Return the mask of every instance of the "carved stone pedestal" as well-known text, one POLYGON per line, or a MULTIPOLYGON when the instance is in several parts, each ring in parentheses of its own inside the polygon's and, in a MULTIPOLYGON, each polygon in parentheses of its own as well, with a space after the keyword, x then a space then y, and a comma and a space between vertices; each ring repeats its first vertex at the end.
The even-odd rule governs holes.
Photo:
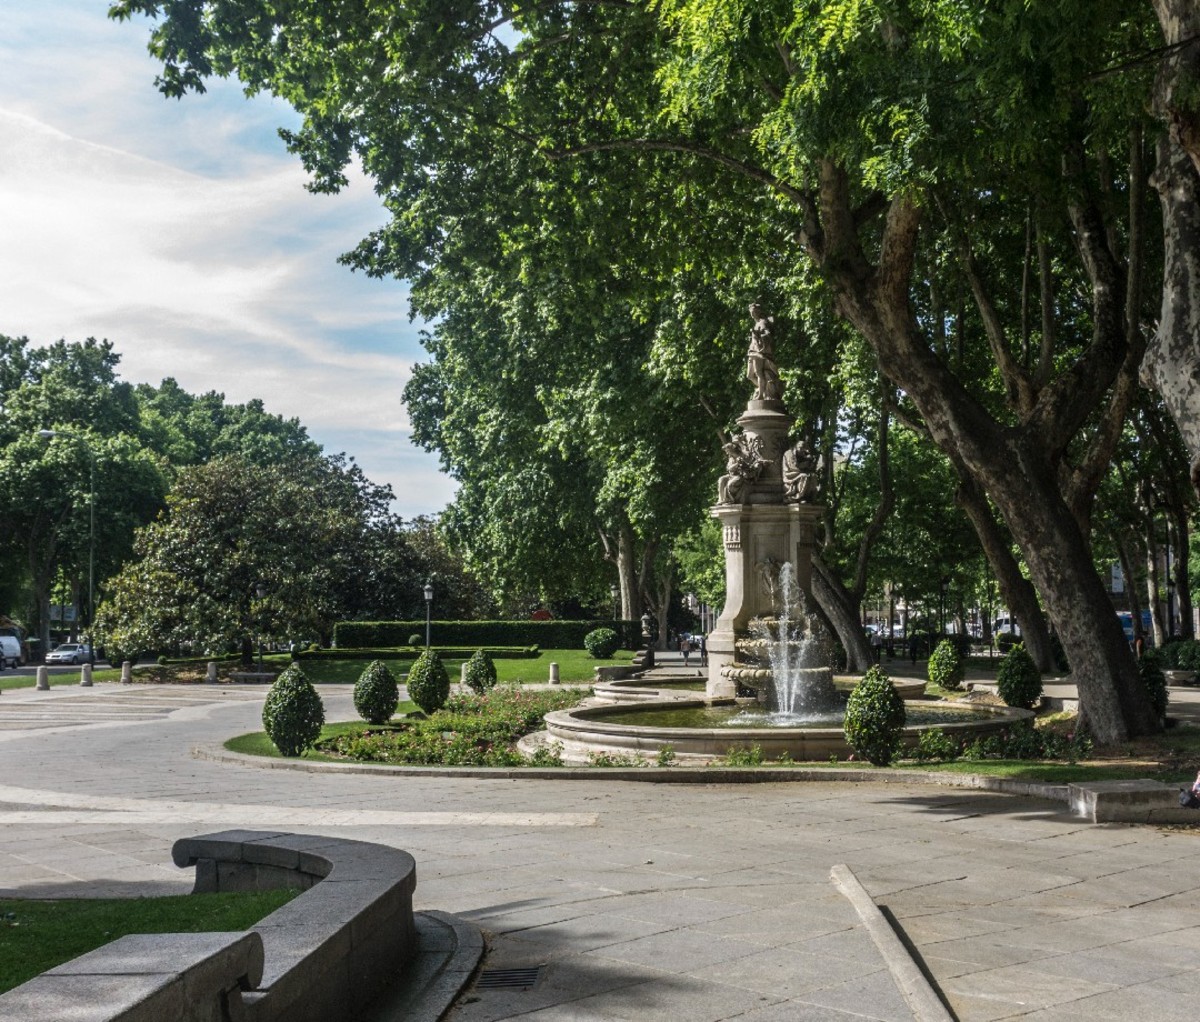
POLYGON ((721 668, 734 660, 736 637, 745 635, 751 618, 770 615, 777 611, 774 589, 780 567, 785 561, 793 564, 795 581, 807 599, 811 598, 811 557, 816 526, 825 511, 824 506, 812 504, 719 504, 710 513, 722 523, 726 566, 726 601, 724 609, 707 639, 709 664, 706 691, 710 698, 731 697, 735 694, 733 682, 721 676, 721 668))

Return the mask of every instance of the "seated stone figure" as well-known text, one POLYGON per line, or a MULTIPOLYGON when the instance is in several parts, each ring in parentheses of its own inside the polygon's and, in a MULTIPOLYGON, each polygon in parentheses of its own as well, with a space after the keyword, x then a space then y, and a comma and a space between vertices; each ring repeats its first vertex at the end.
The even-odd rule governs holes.
POLYGON ((782 471, 786 499, 791 502, 806 503, 815 499, 820 480, 819 469, 819 460, 804 441, 800 440, 783 454, 782 471))

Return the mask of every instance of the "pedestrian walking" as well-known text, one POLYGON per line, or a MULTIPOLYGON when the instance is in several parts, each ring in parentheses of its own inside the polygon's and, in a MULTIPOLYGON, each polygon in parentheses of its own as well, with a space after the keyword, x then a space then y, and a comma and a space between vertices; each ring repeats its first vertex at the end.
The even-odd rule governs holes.
POLYGON ((688 637, 684 636, 680 642, 679 649, 683 656, 685 667, 688 666, 691 649, 691 644, 688 637))

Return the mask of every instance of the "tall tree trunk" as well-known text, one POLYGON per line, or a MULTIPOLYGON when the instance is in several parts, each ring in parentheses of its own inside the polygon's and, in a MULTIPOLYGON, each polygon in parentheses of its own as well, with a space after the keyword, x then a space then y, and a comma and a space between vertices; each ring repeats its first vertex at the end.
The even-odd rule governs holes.
POLYGON ((1152 181, 1160 196, 1164 236, 1163 288, 1158 328, 1149 343, 1142 368, 1142 381, 1157 390, 1176 424, 1187 448, 1192 486, 1200 495, 1200 178, 1195 167, 1181 147, 1165 136, 1158 143, 1158 165, 1152 181))
POLYGON ((874 662, 872 651, 858 617, 859 604, 847 591, 819 554, 815 550, 812 557, 812 591, 819 608, 834 630, 847 655, 847 669, 853 672, 865 672, 874 662))
POLYGON ((1154 646, 1160 649, 1164 643, 1166 632, 1162 604, 1159 598, 1159 549, 1155 532, 1155 523, 1152 514, 1148 520, 1145 539, 1146 567, 1147 605, 1151 612, 1152 637, 1154 646))
POLYGON ((1179 618, 1179 634, 1181 638, 1191 639, 1195 637, 1189 576, 1190 564, 1188 514, 1184 508, 1172 508, 1171 513, 1175 543, 1174 547, 1173 580, 1175 584, 1176 607, 1179 618))
POLYGON ((1011 551, 1011 543, 994 518, 986 497, 974 480, 960 472, 960 481, 955 500, 971 520, 998 583, 1002 599, 1021 626, 1023 643, 1042 674, 1053 673, 1055 665, 1049 629, 1032 584, 1022 575, 1019 564, 1011 551))
POLYGON ((1135 539, 1131 534, 1123 531, 1114 537, 1123 574, 1125 591, 1128 597, 1134 639, 1146 638, 1143 622, 1143 605, 1139 594, 1136 567, 1136 553, 1130 548, 1135 539))
POLYGON ((1094 327, 1091 345, 1068 370, 1038 392, 993 330, 988 334, 1012 404, 1020 416, 1020 427, 1002 427, 936 356, 917 320, 909 298, 921 211, 909 194, 892 199, 874 265, 861 244, 845 171, 831 160, 821 167, 819 223, 807 225, 804 237, 833 287, 837 309, 874 348, 882 369, 909 395, 939 447, 965 465, 996 506, 1022 552, 1071 663, 1085 715, 1100 743, 1114 743, 1158 728, 1133 657, 1092 559, 1087 538, 1065 500, 1056 472, 1068 444, 1098 406, 1120 370, 1127 351, 1122 300, 1125 285, 1112 258, 1104 249, 1106 234, 1094 207, 1071 207, 1079 247, 1093 281, 1094 327))

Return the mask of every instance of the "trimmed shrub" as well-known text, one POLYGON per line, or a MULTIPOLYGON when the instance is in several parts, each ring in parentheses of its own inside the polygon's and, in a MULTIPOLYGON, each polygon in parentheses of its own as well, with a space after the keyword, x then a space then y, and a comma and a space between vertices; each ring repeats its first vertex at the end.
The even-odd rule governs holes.
POLYGON ((1016 644, 1002 662, 997 675, 998 693, 1007 706, 1030 709, 1042 695, 1042 682, 1040 672, 1023 644, 1016 644))
POLYGON ((946 689, 956 690, 961 687, 965 674, 965 666, 957 644, 949 639, 944 639, 937 645, 928 662, 928 673, 929 681, 946 689))
POLYGON ((917 745, 912 752, 913 758, 921 762, 932 761, 948 761, 957 759, 959 755, 959 748, 955 741, 939 729, 929 728, 920 732, 917 745))
POLYGON ((610 659, 619 647, 620 639, 616 632, 608 628, 598 628, 586 634, 583 641, 585 648, 594 659, 610 659))
POLYGON ((856 754, 865 757, 875 766, 888 766, 897 754, 900 744, 900 734, 906 720, 905 705, 887 675, 876 666, 870 669, 850 694, 845 711, 844 730, 846 740, 856 754))
POLYGON ((407 680, 408 697, 426 714, 431 714, 444 706, 449 696, 450 686, 449 677, 440 657, 436 651, 431 649, 421 654, 411 667, 407 680))
POLYGON ((1200 641, 1194 640, 1182 640, 1166 646, 1163 652, 1169 656, 1169 662, 1162 666, 1185 671, 1200 671, 1200 641))
POLYGON ((354 686, 353 697, 355 709, 364 720, 373 724, 385 724, 394 715, 399 698, 398 684, 395 677, 385 663, 380 660, 372 660, 363 671, 354 686))
POLYGON ((413 633, 408 636, 408 645, 415 648, 423 645, 423 639, 421 635, 417 633, 413 633))
POLYGON ((1160 722, 1165 718, 1169 697, 1166 679, 1162 666, 1162 655, 1153 649, 1145 652, 1138 662, 1139 674, 1156 717, 1160 722))
POLYGON ((264 729, 281 754, 285 756, 299 756, 318 739, 325 719, 324 710, 320 697, 299 666, 293 663, 273 683, 265 700, 262 717, 264 729))
POLYGON ((497 673, 495 665, 490 656, 484 650, 477 650, 465 664, 465 682, 470 689, 478 694, 482 695, 497 684, 497 673))

